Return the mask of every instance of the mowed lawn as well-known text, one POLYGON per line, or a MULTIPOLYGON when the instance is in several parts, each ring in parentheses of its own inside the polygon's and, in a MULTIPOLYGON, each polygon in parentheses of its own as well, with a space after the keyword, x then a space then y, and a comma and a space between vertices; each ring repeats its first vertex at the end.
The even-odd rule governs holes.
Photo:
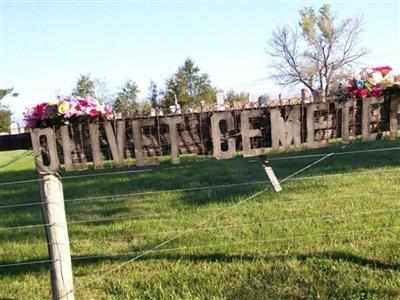
MULTIPOLYGON (((220 161, 207 157, 183 156, 180 166, 172 166, 165 156, 159 166, 147 168, 126 168, 143 172, 80 177, 78 175, 122 171, 111 168, 100 172, 62 173, 71 246, 76 299, 309 299, 400 299, 400 149, 393 150, 331 156, 283 183, 283 192, 275 193, 270 188, 255 197, 250 197, 267 186, 267 178, 257 158, 238 158, 220 161), (97 281, 96 277, 196 225, 202 224, 150 254, 132 262, 97 281), (218 186, 213 188, 195 189, 195 187, 218 186)), ((9 228, 42 223, 40 205, 0 208, 0 265, 48 259, 44 227, 9 228)), ((49 270, 47 262, 9 267, 0 266, 0 299, 47 299, 51 297, 49 270)), ((29 155, 0 170, 0 206, 36 202, 40 201, 37 181, 6 185, 1 183, 24 180, 35 179, 33 156, 29 155)), ((345 147, 337 144, 324 149, 269 156, 278 177, 282 179, 318 160, 320 156, 291 159, 279 159, 291 156, 400 147, 400 140, 362 143, 356 142, 345 147)), ((2 165, 25 151, 0 152, 2 165)))

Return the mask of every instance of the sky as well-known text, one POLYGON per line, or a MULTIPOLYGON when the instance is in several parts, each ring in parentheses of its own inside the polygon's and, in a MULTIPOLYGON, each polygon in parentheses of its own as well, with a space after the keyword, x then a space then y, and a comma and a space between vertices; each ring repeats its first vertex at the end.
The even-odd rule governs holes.
POLYGON ((213 84, 223 90, 233 89, 257 94, 266 93, 273 97, 292 94, 296 91, 280 87, 269 79, 271 58, 265 52, 273 29, 281 25, 297 26, 298 12, 303 6, 313 6, 316 10, 324 3, 329 3, 340 19, 348 17, 364 16, 364 30, 361 37, 362 45, 370 50, 370 54, 362 59, 361 63, 369 66, 390 65, 400 74, 400 0, 384 1, 271 1, 160 1, 46 0, 0 0, 0 88, 12 87, 20 95, 16 98, 7 97, 4 103, 14 112, 13 119, 21 123, 23 110, 37 103, 52 99, 58 94, 69 94, 80 74, 88 74, 107 83, 110 91, 116 91, 130 78, 137 83, 141 92, 140 98, 146 97, 150 80, 154 80, 162 87, 166 79, 174 73, 187 56, 195 60, 202 72, 208 73, 213 84))

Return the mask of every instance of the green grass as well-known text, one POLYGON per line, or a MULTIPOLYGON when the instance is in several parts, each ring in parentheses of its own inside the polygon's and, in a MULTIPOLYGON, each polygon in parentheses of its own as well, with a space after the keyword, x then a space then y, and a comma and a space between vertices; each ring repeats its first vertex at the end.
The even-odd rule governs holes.
MULTIPOLYGON (((295 177, 318 177, 284 182, 282 192, 276 194, 270 189, 246 202, 242 201, 265 188, 265 184, 259 184, 192 191, 161 193, 85 201, 66 202, 67 221, 93 220, 111 217, 131 217, 126 219, 86 223, 69 223, 75 287, 85 285, 98 275, 134 257, 138 252, 150 249, 186 229, 208 220, 202 228, 173 241, 159 251, 138 260, 76 292, 76 299, 295 299, 303 298, 362 299, 400 299, 400 186, 400 159, 399 150, 330 157, 295 177), (214 217, 226 209, 226 214, 214 217), (100 256, 88 259, 84 256, 100 256)), ((63 179, 65 200, 119 194, 266 180, 260 163, 254 158, 238 158, 220 161, 205 157, 183 156, 180 168, 172 168, 167 157, 151 172, 135 173, 93 177, 63 179)), ((41 223, 40 206, 0 209, 0 264, 48 259, 44 228, 33 228, 1 231, 1 228, 41 223)), ((51 292, 48 266, 44 264, 0 268, 0 299, 49 299, 51 292)), ((17 185, 0 185, 0 205, 26 203, 40 201, 37 182, 30 182, 17 185)), ((0 170, 0 182, 35 179, 33 156, 28 156, 0 170)), ((395 147, 400 147, 400 140, 362 143, 354 143, 345 147, 335 145, 324 149, 269 156, 276 157, 395 147)), ((319 157, 292 160, 270 160, 279 178, 283 178, 319 159, 319 157)), ((25 151, 0 152, 3 165, 25 151)), ((63 177, 76 174, 63 172, 63 177)))

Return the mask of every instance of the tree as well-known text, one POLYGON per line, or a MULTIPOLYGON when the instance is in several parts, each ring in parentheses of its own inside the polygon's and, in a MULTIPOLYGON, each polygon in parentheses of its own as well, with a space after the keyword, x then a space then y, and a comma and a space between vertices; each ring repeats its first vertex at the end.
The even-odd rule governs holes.
POLYGON ((98 103, 107 104, 113 103, 114 100, 116 96, 114 91, 110 91, 108 83, 105 79, 99 79, 97 78, 93 80, 94 86, 94 97, 100 102, 98 103))
POLYGON ((359 59, 369 52, 360 46, 359 47, 362 22, 361 18, 357 17, 344 19, 341 23, 336 24, 336 15, 332 13, 328 4, 324 4, 316 14, 312 7, 305 7, 299 11, 300 17, 299 25, 300 29, 300 35, 298 29, 287 26, 279 27, 273 31, 271 39, 269 43, 270 48, 265 51, 273 58, 272 66, 274 74, 271 76, 283 86, 302 84, 308 88, 315 97, 319 89, 325 97, 329 94, 333 81, 341 78, 359 59))
POLYGON ((20 94, 14 92, 13 94, 12 91, 13 93, 13 88, 9 88, 7 89, 0 89, 0 101, 8 95, 11 94, 11 96, 16 97, 20 94))
POLYGON ((134 81, 128 80, 125 84, 121 89, 117 96, 113 105, 114 112, 120 113, 124 117, 131 116, 138 113, 139 109, 139 106, 137 102, 137 94, 139 93, 139 89, 134 81))
POLYGON ((7 109, 1 108, 0 111, 0 132, 9 132, 11 123, 11 111, 7 109))
POLYGON ((151 102, 149 101, 142 101, 144 102, 140 103, 139 108, 140 116, 143 117, 149 116, 151 115, 151 111, 153 107, 151 102))
POLYGON ((11 95, 13 97, 17 97, 19 93, 13 93, 13 88, 8 88, 10 89, 0 89, 0 132, 9 132, 10 127, 11 123, 11 116, 12 114, 10 110, 6 107, 1 105, 1 100, 3 100, 7 95, 11 95))
POLYGON ((167 109, 176 102, 183 108, 199 106, 201 102, 210 103, 216 101, 216 90, 211 86, 211 82, 207 73, 200 73, 199 67, 195 65, 194 61, 190 58, 186 58, 183 65, 179 67, 176 73, 166 81, 166 87, 163 104, 162 102, 163 107, 167 109))
POLYGON ((248 101, 249 95, 249 94, 243 92, 239 93, 237 93, 233 90, 232 89, 228 91, 225 100, 225 102, 229 104, 230 109, 234 109, 235 107, 235 103, 239 103, 239 104, 243 105, 248 101))
POLYGON ((94 81, 90 78, 90 75, 80 75, 76 83, 76 85, 72 92, 72 96, 88 97, 87 96, 95 97, 95 85, 94 81))
POLYGON ((160 93, 158 89, 157 85, 155 81, 151 80, 150 83, 148 90, 149 92, 148 96, 148 100, 151 104, 151 107, 155 109, 156 110, 158 109, 160 104, 159 101, 159 97, 160 93))

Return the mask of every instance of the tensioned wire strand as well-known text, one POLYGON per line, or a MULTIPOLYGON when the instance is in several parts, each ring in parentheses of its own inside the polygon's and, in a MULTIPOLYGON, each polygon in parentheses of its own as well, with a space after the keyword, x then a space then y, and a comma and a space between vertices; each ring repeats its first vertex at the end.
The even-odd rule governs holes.
POLYGON ((24 158, 32 154, 31 150, 28 150, 13 158, 0 166, 0 170, 9 166, 17 162, 23 158, 24 158))
MULTIPOLYGON (((121 194, 89 197, 77 198, 65 199, 64 202, 71 202, 88 201, 95 200, 110 199, 114 202, 119 201, 123 201, 126 199, 113 199, 114 198, 121 198, 137 196, 142 196, 163 193, 174 193, 196 191, 201 190, 226 188, 238 186, 254 185, 265 184, 270 185, 270 183, 266 181, 249 181, 251 182, 234 183, 230 183, 218 185, 201 186, 197 187, 164 190, 148 191, 121 194)), ((388 173, 396 171, 396 173, 400 169, 388 169, 384 170, 378 169, 380 170, 371 170, 355 172, 341 173, 332 174, 316 175, 311 176, 294 178, 288 179, 288 181, 307 180, 317 178, 329 177, 344 176, 353 176, 361 174, 370 173, 388 173)), ((38 205, 45 204, 44 202, 32 202, 28 203, 14 204, 0 206, 0 209, 21 207, 38 205)))
MULTIPOLYGON (((392 191, 388 192, 372 192, 359 194, 345 195, 338 197, 326 197, 312 198, 297 200, 285 200, 287 201, 278 200, 271 202, 265 203, 261 203, 249 205, 244 205, 240 207, 254 207, 259 206, 268 207, 275 204, 284 205, 290 205, 294 203, 304 203, 318 201, 324 201, 332 199, 342 199, 358 197, 367 196, 383 195, 392 194, 398 193, 400 191, 392 191)), ((171 213, 149 214, 142 214, 138 215, 136 214, 120 216, 105 218, 89 219, 81 220, 72 220, 67 222, 67 224, 75 224, 90 223, 111 221, 118 220, 140 219, 141 220, 145 218, 153 218, 165 216, 173 216, 180 215, 182 212, 175 212, 171 213)), ((29 224, 31 225, 26 225, 11 227, 0 228, 0 231, 13 230, 51 226, 53 224, 29 224)), ((199 209, 192 212, 196 213, 204 211, 214 211, 226 209, 223 207, 219 208, 207 208, 199 209)), ((140 236, 143 234, 135 235, 136 236, 140 236)))
MULTIPOLYGON (((259 226, 269 224, 289 223, 296 222, 306 221, 323 220, 334 220, 342 218, 362 216, 368 216, 376 214, 394 213, 400 211, 400 208, 394 208, 392 209, 388 209, 372 210, 353 213, 328 214, 326 215, 314 215, 306 217, 289 218, 285 219, 270 220, 261 222, 245 223, 231 224, 197 228, 197 229, 192 232, 211 231, 222 229, 238 228, 247 227, 259 226)), ((106 239, 106 241, 114 241, 121 240, 124 238, 147 237, 150 236, 168 234, 176 234, 185 231, 185 229, 181 230, 163 231, 155 231, 144 233, 135 234, 119 236, 118 238, 106 239)), ((69 243, 76 243, 81 242, 81 240, 73 240, 69 243)))
MULTIPOLYGON (((122 175, 139 173, 150 172, 154 171, 154 169, 150 168, 145 169, 131 170, 112 172, 97 173, 89 174, 74 175, 66 176, 62 176, 61 179, 73 179, 78 178, 93 177, 97 177, 115 175, 122 175)), ((0 186, 5 185, 9 185, 22 183, 37 182, 42 181, 42 179, 31 179, 29 180, 25 180, 10 182, 0 183, 0 186)), ((187 166, 183 166, 169 167, 164 168, 161 170, 167 170, 184 169, 189 168, 192 166, 188 165, 187 166)))
MULTIPOLYGON (((167 216, 172 214, 152 214, 132 215, 118 216, 105 218, 101 218, 82 220, 77 220, 67 221, 68 224, 91 223, 111 221, 118 220, 131 219, 135 219, 142 218, 148 216, 154 217, 161 216, 167 216)), ((51 226, 48 224, 30 224, 28 225, 10 227, 0 228, 0 231, 23 229, 51 226)), ((365 193, 361 195, 387 194, 391 194, 397 191, 392 191, 390 192, 383 192, 365 193)), ((312 198, 308 200, 299 200, 302 201, 317 201, 323 198, 312 198)), ((39 202, 25 205, 16 205, 19 206, 27 206, 35 204, 47 204, 44 202, 39 202)), ((342 198, 352 197, 356 197, 358 195, 346 195, 342 198)), ((14 207, 16 206, 5 206, 4 208, 14 207)), ((288 181, 295 180, 289 177, 288 181)), ((222 210, 225 208, 215 209, 216 210, 222 210)), ((289 203, 294 201, 285 201, 289 203)), ((311 177, 317 177, 316 175, 311 177)), ((337 197, 333 197, 336 199, 337 197)), ((327 174, 330 175, 332 174, 327 174)), ((284 203, 286 202, 281 202, 284 203)), ((175 213, 178 214, 180 213, 175 213)))
MULTIPOLYGON (((131 220, 136 219, 136 220, 147 217, 151 217, 170 216, 179 215, 179 213, 166 213, 164 214, 157 214, 129 215, 104 218, 77 220, 68 221, 67 224, 73 225, 74 224, 83 224, 101 222, 115 221, 122 220, 131 220)), ((314 198, 302 200, 296 200, 280 202, 277 201, 264 204, 246 205, 240 206, 243 207, 263 206, 267 207, 273 204, 289 204, 299 202, 304 202, 319 201, 323 200, 332 199, 333 197, 328 198, 314 198)), ((0 228, 0 231, 15 230, 32 228, 45 227, 49 227, 55 224, 32 224, 30 225, 26 225, 11 227, 0 228)), ((392 192, 372 193, 366 193, 359 195, 361 196, 389 194, 394 194, 398 191, 390 191, 392 192)), ((221 208, 203 209, 200 211, 214 211, 227 209, 223 207, 221 208)), ((340 198, 335 197, 335 199, 344 199, 353 197, 357 197, 357 195, 347 195, 340 198)), ((377 212, 382 212, 382 210, 378 210, 374 211, 370 211, 370 213, 377 212)), ((147 234, 137 234, 134 236, 142 236, 147 234)), ((171 231, 167 233, 173 233, 179 231, 171 231)), ((397 211, 397 209, 387 210, 390 211, 397 211)), ((314 217, 308 217, 305 219, 311 219, 314 217)), ((158 232, 159 235, 165 232, 158 232)), ((270 221, 265 222, 270 224, 270 221)))
MULTIPOLYGON (((99 280, 104 277, 120 269, 126 265, 131 263, 146 255, 151 253, 154 251, 159 249, 165 245, 193 231, 202 226, 207 224, 211 220, 219 217, 225 214, 233 209, 250 200, 260 195, 266 191, 270 187, 267 187, 260 191, 257 192, 241 201, 226 209, 205 220, 178 234, 174 236, 155 246, 149 250, 145 251, 129 260, 114 267, 103 273, 98 275, 93 279, 87 283, 71 290, 66 292, 61 298, 66 296, 73 292, 77 291, 88 286, 94 282, 99 280)), ((333 155, 330 153, 325 156, 301 169, 295 172, 282 180, 281 183, 302 172, 308 169, 329 157, 333 155)))
MULTIPOLYGON (((156 170, 150 168, 149 169, 135 170, 112 172, 98 173, 78 175, 62 176, 62 179, 74 179, 86 177, 106 176, 111 175, 122 175, 132 173, 151 172, 156 170)), ((389 151, 400 150, 400 147, 390 147, 388 148, 376 149, 372 149, 352 151, 336 152, 330 155, 346 155, 366 153, 376 152, 389 151)), ((323 154, 318 154, 295 156, 289 156, 273 158, 268 159, 268 161, 285 160, 298 159, 302 159, 318 157, 322 157, 327 155, 327 153, 323 154)), ((32 179, 28 180, 22 180, 18 181, 4 182, 0 183, 0 186, 4 186, 18 184, 22 183, 37 182, 42 180, 40 179, 32 179)))
MULTIPOLYGON (((236 242, 232 242, 217 244, 209 244, 193 246, 188 246, 176 247, 172 248, 160 249, 153 251, 153 253, 159 253, 175 251, 184 250, 189 250, 205 248, 226 247, 226 246, 246 244, 259 243, 268 243, 308 238, 329 237, 333 237, 337 235, 345 235, 357 233, 386 232, 391 232, 390 229, 400 229, 400 226, 389 226, 376 229, 366 229, 360 230, 344 231, 332 233, 325 233, 305 235, 300 235, 269 239, 257 240, 251 240, 236 242)), ((112 258, 131 255, 140 254, 144 251, 137 251, 135 252, 129 252, 121 253, 114 255, 89 255, 85 256, 73 257, 72 260, 79 260, 101 258, 112 258)))
MULTIPOLYGON (((127 220, 138 219, 142 220, 144 219, 140 219, 140 215, 127 215, 123 216, 119 216, 107 218, 90 219, 82 220, 76 220, 68 221, 67 224, 81 224, 94 223, 101 222, 101 223, 109 221, 123 220, 127 220)), ((168 216, 168 214, 163 214, 165 215, 159 214, 159 216, 168 216)), ((169 214, 173 216, 176 215, 178 214, 169 214)), ((222 208, 218 210, 222 210, 226 208, 222 208)), ((382 210, 378 210, 376 211, 380 211, 382 210)), ((396 211, 396 209, 393 210, 396 211)), ((216 210, 211 210, 214 211, 216 210)))
MULTIPOLYGON (((336 197, 327 197, 309 198, 297 200, 283 200, 285 199, 276 200, 265 203, 258 203, 240 206, 243 208, 260 207, 264 208, 273 206, 274 205, 288 205, 285 207, 292 207, 293 204, 302 203, 302 204, 312 202, 325 201, 334 199, 335 200, 341 200, 350 198, 363 197, 375 196, 380 195, 391 195, 396 194, 400 192, 400 190, 394 190, 387 192, 369 192, 358 194, 344 195, 336 197)), ((197 213, 210 212, 224 209, 226 207, 207 207, 189 211, 188 210, 182 211, 175 211, 167 213, 156 213, 136 214, 117 216, 120 217, 130 217, 134 219, 142 220, 155 218, 175 216, 179 216, 183 214, 193 213, 197 213)), ((86 216, 87 213, 83 214, 74 214, 74 216, 86 216)), ((77 221, 85 221, 83 220, 70 220, 70 222, 77 221)), ((141 206, 135 206, 136 208, 141 206)))
MULTIPOLYGON (((224 247, 232 245, 252 244, 263 243, 269 243, 294 240, 306 238, 333 237, 338 235, 340 236, 357 233, 365 233, 392 232, 391 230, 400 229, 400 226, 389 226, 376 229, 367 229, 359 230, 345 231, 330 233, 325 233, 305 235, 300 235, 269 239, 257 240, 250 240, 246 241, 234 242, 215 244, 209 244, 193 246, 186 246, 154 250, 152 253, 160 253, 176 251, 183 250, 191 250, 196 249, 209 248, 224 247)), ((138 251, 134 252, 127 252, 107 255, 105 254, 74 257, 70 258, 74 261, 101 258, 116 258, 124 256, 128 256, 137 255, 142 253, 145 251, 138 251)), ((0 268, 7 267, 11 267, 23 265, 39 264, 44 263, 52 262, 52 260, 35 260, 37 261, 20 262, 16 263, 4 264, 0 265, 0 268)), ((361 238, 366 238, 365 236, 361 238)))
MULTIPOLYGON (((239 183, 232 183, 216 185, 193 187, 189 188, 171 189, 167 190, 151 191, 147 191, 130 193, 111 195, 88 197, 66 199, 65 202, 87 201, 91 200, 112 199, 115 201, 122 201, 125 199, 113 199, 114 198, 120 198, 136 196, 142 196, 163 193, 174 193, 195 191, 209 189, 217 189, 238 186, 265 184, 270 185, 269 181, 263 180, 265 181, 254 181, 239 183)), ((311 180, 317 178, 329 177, 344 176, 353 176, 361 174, 372 173, 388 173, 394 171, 398 172, 400 169, 379 170, 364 171, 343 173, 329 174, 308 176, 306 177, 291 178, 285 181, 311 180)))

